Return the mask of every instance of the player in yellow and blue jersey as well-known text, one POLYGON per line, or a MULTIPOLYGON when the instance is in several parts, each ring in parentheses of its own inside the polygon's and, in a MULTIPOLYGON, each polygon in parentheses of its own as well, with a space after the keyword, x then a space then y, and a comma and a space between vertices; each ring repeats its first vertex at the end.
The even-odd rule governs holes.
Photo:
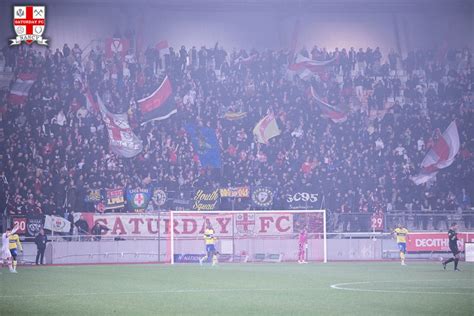
POLYGON ((19 235, 15 233, 11 234, 8 238, 9 240, 9 248, 13 262, 12 267, 13 271, 12 272, 16 273, 18 250, 22 252, 23 252, 22 245, 20 241, 19 235))
POLYGON ((398 224, 398 226, 393 232, 393 233, 396 237, 400 253, 401 265, 406 265, 405 263, 406 249, 406 244, 408 236, 408 229, 404 228, 402 224, 398 224))
POLYGON ((218 262, 217 256, 217 252, 215 248, 215 244, 217 240, 215 236, 215 232, 211 225, 207 223, 207 226, 204 232, 204 237, 206 248, 206 255, 199 260, 201 266, 204 261, 206 261, 210 258, 212 258, 212 264, 213 266, 217 264, 218 262))

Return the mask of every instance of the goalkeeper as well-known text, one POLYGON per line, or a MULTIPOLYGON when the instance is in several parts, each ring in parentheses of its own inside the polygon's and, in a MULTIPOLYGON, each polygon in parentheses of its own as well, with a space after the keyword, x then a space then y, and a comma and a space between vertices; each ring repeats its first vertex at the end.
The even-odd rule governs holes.
POLYGON ((212 265, 214 266, 218 263, 217 254, 215 247, 215 244, 217 240, 214 230, 210 224, 211 223, 208 223, 204 233, 204 237, 206 248, 206 255, 199 260, 201 266, 204 261, 208 261, 209 258, 212 258, 212 265))

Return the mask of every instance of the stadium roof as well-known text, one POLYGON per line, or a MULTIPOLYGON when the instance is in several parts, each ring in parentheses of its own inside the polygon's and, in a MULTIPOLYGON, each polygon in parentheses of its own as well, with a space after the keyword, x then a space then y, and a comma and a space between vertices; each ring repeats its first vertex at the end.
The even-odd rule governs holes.
MULTIPOLYGON (((217 10, 221 11, 236 10, 273 10, 298 11, 309 12, 313 11, 344 12, 364 12, 371 11, 375 12, 388 11, 400 12, 413 11, 420 11, 447 10, 451 11, 466 10, 473 12, 473 5, 474 1, 470 0, 136 0, 132 1, 126 0, 46 0, 42 3, 51 4, 61 4, 66 5, 70 4, 91 5, 135 6, 139 7, 145 5, 152 7, 159 7, 163 9, 196 10, 217 10)), ((5 1, 4 3, 9 2, 14 3, 11 1, 5 1)))

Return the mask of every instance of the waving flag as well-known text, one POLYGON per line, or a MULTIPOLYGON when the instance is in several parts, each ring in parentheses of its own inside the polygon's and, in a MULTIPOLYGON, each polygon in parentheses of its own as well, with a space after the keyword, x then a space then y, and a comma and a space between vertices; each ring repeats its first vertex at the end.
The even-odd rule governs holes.
POLYGON ((218 168, 221 164, 220 151, 220 147, 214 129, 209 128, 205 127, 198 127, 193 124, 189 124, 191 125, 186 126, 186 130, 190 136, 192 140, 194 150, 198 153, 200 162, 203 167, 213 167, 218 168))
POLYGON ((108 58, 112 58, 115 54, 119 55, 122 59, 125 57, 129 50, 130 46, 130 42, 128 39, 124 38, 108 38, 105 42, 105 57, 108 58))
POLYGON ((278 136, 281 132, 278 127, 276 119, 273 113, 271 113, 260 120, 254 128, 253 133, 259 143, 268 143, 269 139, 278 136))
POLYGON ((10 103, 16 105, 23 104, 26 102, 28 95, 30 89, 34 83, 37 77, 35 73, 19 73, 17 77, 10 90, 10 94, 9 99, 10 103))
POLYGON ((163 120, 168 118, 177 112, 176 104, 173 100, 172 96, 173 92, 170 80, 166 76, 160 86, 149 96, 138 101, 139 109, 142 115, 142 125, 150 121, 157 120, 163 120))
POLYGON ((70 232, 71 222, 70 222, 66 219, 65 218, 53 215, 45 215, 44 228, 51 231, 64 233, 68 233, 70 232))
POLYGON ((421 164, 421 172, 416 176, 411 177, 412 181, 417 185, 424 183, 435 177, 439 170, 450 166, 453 162, 460 148, 460 141, 456 123, 454 120, 444 132, 431 149, 427 153, 421 164))
POLYGON ((229 111, 225 113, 223 117, 224 118, 231 121, 238 120, 245 118, 247 116, 247 112, 243 112, 241 111, 237 112, 229 111))
POLYGON ((241 64, 248 65, 252 63, 257 60, 258 56, 258 54, 256 53, 253 54, 247 57, 241 57, 243 56, 238 57, 235 61, 236 64, 240 63, 241 64))
POLYGON ((129 125, 127 113, 116 114, 109 112, 105 105, 103 103, 99 96, 97 96, 99 108, 104 122, 107 128, 109 137, 109 145, 111 150, 118 155, 128 158, 134 157, 142 151, 143 147, 142 141, 136 136, 129 125))
POLYGON ((165 49, 169 47, 168 41, 167 40, 163 40, 159 42, 158 42, 155 47, 158 51, 161 50, 165 49))
POLYGON ((331 65, 337 58, 337 57, 324 61, 313 60, 302 55, 298 53, 295 63, 290 65, 288 68, 291 71, 295 72, 301 79, 306 80, 310 79, 313 75, 317 74, 323 80, 328 80, 328 74, 327 67, 331 65))
POLYGON ((87 88, 85 92, 86 106, 87 110, 89 111, 98 113, 99 111, 99 107, 97 103, 97 101, 95 101, 91 92, 89 88, 87 88))
POLYGON ((337 107, 330 104, 326 102, 322 99, 317 96, 315 92, 313 86, 312 88, 311 86, 310 91, 312 97, 320 108, 322 112, 322 116, 326 118, 330 119, 335 123, 341 123, 347 120, 347 113, 337 107))

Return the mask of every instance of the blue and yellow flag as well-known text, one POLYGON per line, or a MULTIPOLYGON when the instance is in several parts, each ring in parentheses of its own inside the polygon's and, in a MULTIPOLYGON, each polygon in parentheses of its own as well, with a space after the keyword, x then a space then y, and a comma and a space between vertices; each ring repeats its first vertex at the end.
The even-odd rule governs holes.
POLYGON ((211 128, 203 127, 198 127, 194 124, 190 124, 186 126, 186 131, 190 136, 193 144, 194 150, 198 153, 199 157, 202 167, 208 167, 219 168, 221 165, 220 151, 220 147, 216 135, 215 130, 211 128))

